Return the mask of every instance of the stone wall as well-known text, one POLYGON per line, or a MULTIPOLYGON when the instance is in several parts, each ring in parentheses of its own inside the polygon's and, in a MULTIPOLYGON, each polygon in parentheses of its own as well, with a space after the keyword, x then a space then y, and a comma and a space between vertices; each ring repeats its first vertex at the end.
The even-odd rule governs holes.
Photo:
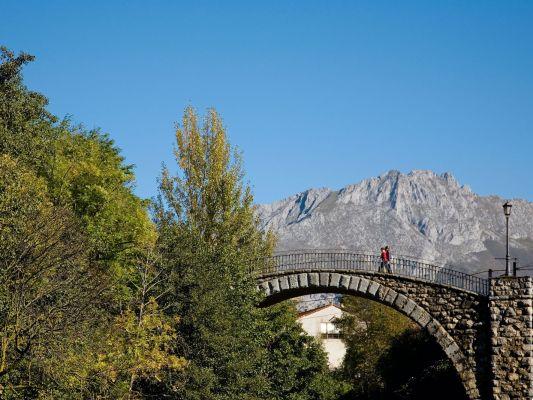
POLYGON ((522 399, 533 399, 533 330, 532 326, 533 312, 533 277, 503 277, 491 279, 489 301, 491 325, 491 341, 492 389, 494 399, 499 400, 522 399))

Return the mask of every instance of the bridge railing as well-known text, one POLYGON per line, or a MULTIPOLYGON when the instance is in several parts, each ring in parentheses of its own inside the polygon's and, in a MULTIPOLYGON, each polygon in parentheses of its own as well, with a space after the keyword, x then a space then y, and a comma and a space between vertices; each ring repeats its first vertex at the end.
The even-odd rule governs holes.
MULTIPOLYGON (((305 251, 301 252, 288 252, 277 254, 263 262, 256 271, 262 276, 273 275, 283 273, 314 270, 315 271, 325 270, 346 271, 358 271, 380 273, 389 273, 382 265, 380 256, 376 255, 362 254, 345 251, 305 251)), ((412 278, 431 283, 445 285, 485 295, 489 292, 488 280, 459 271, 419 261, 402 258, 392 258, 390 263, 391 275, 412 278)))

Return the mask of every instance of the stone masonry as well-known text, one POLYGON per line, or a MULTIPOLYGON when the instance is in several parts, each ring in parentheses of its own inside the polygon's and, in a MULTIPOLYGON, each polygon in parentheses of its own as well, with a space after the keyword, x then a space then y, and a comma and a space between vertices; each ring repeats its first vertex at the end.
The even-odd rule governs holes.
POLYGON ((293 297, 309 293, 332 292, 362 296, 385 304, 408 316, 429 332, 452 362, 470 399, 531 399, 532 355, 531 323, 532 313, 532 278, 503 278, 491 280, 491 297, 439 284, 435 284, 389 274, 363 271, 338 271, 321 269, 280 273, 259 278, 258 286, 266 295, 262 305, 266 306, 293 297))
POLYGON ((533 399, 533 277, 491 279, 489 301, 491 325, 491 341, 492 391, 496 400, 524 399, 533 399))

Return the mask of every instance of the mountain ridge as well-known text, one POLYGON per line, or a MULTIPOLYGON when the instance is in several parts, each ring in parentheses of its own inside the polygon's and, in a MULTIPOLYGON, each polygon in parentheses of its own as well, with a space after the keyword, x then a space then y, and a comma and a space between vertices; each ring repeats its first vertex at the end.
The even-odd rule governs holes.
MULTIPOLYGON (((394 254, 401 254, 441 264, 453 264, 466 271, 475 271, 502 266, 493 259, 504 255, 505 231, 505 220, 501 207, 505 200, 497 195, 482 196, 474 193, 468 185, 461 185, 449 171, 440 174, 427 170, 414 170, 406 174, 393 170, 372 178, 368 178, 337 190, 327 188, 309 189, 269 204, 257 205, 257 212, 263 228, 270 229, 278 235, 278 250, 321 248, 356 248, 374 252, 386 243, 392 247, 394 254)), ((523 199, 512 199, 513 211, 510 222, 511 254, 521 259, 522 264, 533 263, 533 203, 523 199)))

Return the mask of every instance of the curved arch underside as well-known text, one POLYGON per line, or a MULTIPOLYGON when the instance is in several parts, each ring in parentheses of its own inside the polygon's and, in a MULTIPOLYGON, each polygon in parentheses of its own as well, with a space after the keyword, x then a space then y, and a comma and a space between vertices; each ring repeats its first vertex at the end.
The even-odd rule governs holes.
MULTIPOLYGON (((480 399, 480 393, 475 373, 475 361, 468 357, 458 342, 443 325, 448 326, 447 321, 443 320, 442 315, 432 315, 430 305, 432 301, 442 303, 442 300, 428 294, 425 285, 419 282, 411 282, 380 274, 354 274, 327 272, 300 272, 260 278, 258 287, 267 295, 260 306, 268 306, 287 299, 307 294, 320 293, 324 292, 356 295, 371 299, 393 308, 416 322, 420 327, 425 328, 441 347, 454 366, 470 399, 480 399)), ((461 293, 453 289, 445 288, 458 293, 451 294, 456 297, 461 293)))

